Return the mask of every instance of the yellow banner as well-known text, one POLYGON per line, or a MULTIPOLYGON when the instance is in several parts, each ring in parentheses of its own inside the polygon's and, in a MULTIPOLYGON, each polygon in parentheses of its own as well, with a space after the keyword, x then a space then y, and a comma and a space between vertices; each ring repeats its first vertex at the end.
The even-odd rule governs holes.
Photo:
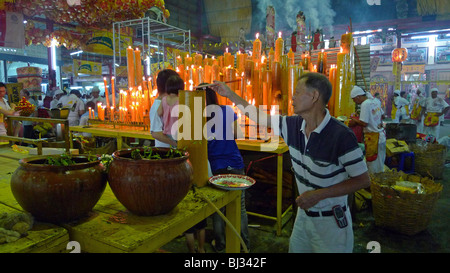
POLYGON ((404 65, 403 64, 401 73, 424 73, 425 71, 425 65, 404 65))
POLYGON ((97 62, 86 61, 82 60, 75 60, 74 58, 74 64, 75 76, 78 76, 78 74, 98 75, 102 75, 102 64, 97 62))
MULTIPOLYGON (((92 32, 92 37, 87 41, 85 46, 84 51, 113 56, 113 33, 108 31, 100 30, 92 32)), ((126 56, 126 49, 128 46, 132 46, 132 36, 122 35, 120 37, 120 47, 122 56, 126 56)), ((118 40, 116 42, 116 55, 118 55, 117 49, 119 48, 118 40)))

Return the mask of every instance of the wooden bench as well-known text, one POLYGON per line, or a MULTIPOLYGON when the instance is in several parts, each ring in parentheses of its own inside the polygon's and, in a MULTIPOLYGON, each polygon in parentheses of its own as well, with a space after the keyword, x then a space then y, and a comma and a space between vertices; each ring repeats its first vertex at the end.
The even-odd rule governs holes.
POLYGON ((20 137, 10 136, 0 136, 0 140, 7 140, 13 142, 22 142, 35 145, 37 146, 37 151, 38 155, 42 155, 42 143, 46 142, 49 140, 46 138, 36 139, 32 139, 20 137))

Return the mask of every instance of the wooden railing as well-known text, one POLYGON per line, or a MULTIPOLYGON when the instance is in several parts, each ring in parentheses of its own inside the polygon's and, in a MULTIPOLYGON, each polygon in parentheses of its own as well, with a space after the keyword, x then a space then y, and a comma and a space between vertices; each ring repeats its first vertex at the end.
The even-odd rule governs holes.
POLYGON ((19 142, 23 142, 36 145, 37 149, 38 155, 42 155, 42 144, 48 141, 48 139, 44 138, 39 139, 35 139, 19 137, 15 137, 13 131, 12 121, 15 120, 37 122, 43 122, 63 124, 64 126, 64 132, 63 132, 65 144, 65 148, 67 152, 70 152, 69 126, 68 119, 64 119, 42 118, 36 117, 14 116, 6 116, 7 128, 7 136, 0 136, 0 139, 2 139, 15 142, 15 141, 19 142))

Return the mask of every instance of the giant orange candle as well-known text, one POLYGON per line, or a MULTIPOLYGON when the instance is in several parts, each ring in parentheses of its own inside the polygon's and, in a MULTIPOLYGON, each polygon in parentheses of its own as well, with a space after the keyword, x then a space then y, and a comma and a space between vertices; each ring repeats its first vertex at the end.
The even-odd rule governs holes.
POLYGON ((244 72, 245 66, 245 60, 246 54, 241 54, 240 51, 237 54, 237 59, 236 64, 237 62, 237 68, 239 72, 240 73, 244 72))
POLYGON ((335 87, 336 83, 336 67, 333 63, 330 68, 329 75, 329 80, 332 85, 332 93, 330 99, 329 98, 328 108, 331 116, 334 116, 334 111, 335 97, 336 91, 335 87))
POLYGON ((128 86, 130 87, 134 87, 135 85, 135 75, 134 54, 133 50, 130 45, 127 49, 126 53, 127 55, 127 61, 128 79, 128 86))
POLYGON ((262 46, 261 42, 259 38, 259 32, 258 34, 257 32, 255 41, 253 43, 253 60, 255 63, 260 61, 261 57, 261 54, 262 46))
POLYGON ((193 63, 192 57, 188 56, 190 55, 188 54, 185 59, 185 65, 186 69, 192 65, 193 63))
POLYGON ((143 73, 142 69, 141 56, 140 51, 137 47, 135 51, 134 50, 135 60, 135 76, 136 86, 139 86, 142 82, 143 73))
POLYGON ((280 31, 277 39, 275 43, 275 55, 274 53, 275 62, 281 62, 281 57, 283 53, 283 39, 281 37, 282 33, 280 31))
POLYGON ((104 77, 103 80, 104 80, 105 92, 106 105, 107 109, 111 109, 110 108, 109 93, 107 83, 106 77, 104 77))
POLYGON ((227 46, 226 51, 224 54, 224 66, 226 67, 230 67, 228 66, 234 67, 234 58, 232 63, 231 61, 231 58, 232 56, 230 52, 228 52, 228 48, 227 46))
POLYGON ((112 105, 115 109, 116 105, 115 96, 115 78, 114 75, 111 79, 111 83, 112 97, 112 105))
POLYGON ((203 60, 203 58, 201 54, 196 53, 194 57, 194 64, 197 66, 202 66, 203 60))

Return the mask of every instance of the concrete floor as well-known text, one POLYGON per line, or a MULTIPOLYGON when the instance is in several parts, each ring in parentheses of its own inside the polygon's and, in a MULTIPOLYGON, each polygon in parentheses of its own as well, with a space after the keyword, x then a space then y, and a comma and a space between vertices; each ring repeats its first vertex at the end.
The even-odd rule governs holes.
MULTIPOLYGON (((413 236, 409 236, 381 228, 375 225, 374 217, 370 208, 362 211, 354 213, 353 226, 355 239, 354 248, 354 253, 368 253, 367 244, 372 241, 377 241, 380 245, 382 253, 450 253, 450 161, 447 162, 444 172, 444 179, 435 181, 444 184, 443 190, 437 203, 432 215, 432 219, 427 229, 413 236)), ((257 217, 249 216, 249 229, 251 245, 251 253, 288 253, 289 237, 292 229, 293 221, 292 213, 288 213, 285 218, 285 224, 282 230, 281 236, 276 236, 275 229, 275 222, 257 217)), ((177 239, 162 248, 165 251, 179 253, 186 253, 187 249, 184 236, 180 235, 177 239)), ((206 231, 206 251, 209 253, 215 253, 210 244, 212 239, 212 228, 211 219, 208 219, 208 225, 206 231)), ((450 135, 450 122, 441 127, 441 136, 450 135)), ((446 156, 449 161, 450 157, 446 156)))

